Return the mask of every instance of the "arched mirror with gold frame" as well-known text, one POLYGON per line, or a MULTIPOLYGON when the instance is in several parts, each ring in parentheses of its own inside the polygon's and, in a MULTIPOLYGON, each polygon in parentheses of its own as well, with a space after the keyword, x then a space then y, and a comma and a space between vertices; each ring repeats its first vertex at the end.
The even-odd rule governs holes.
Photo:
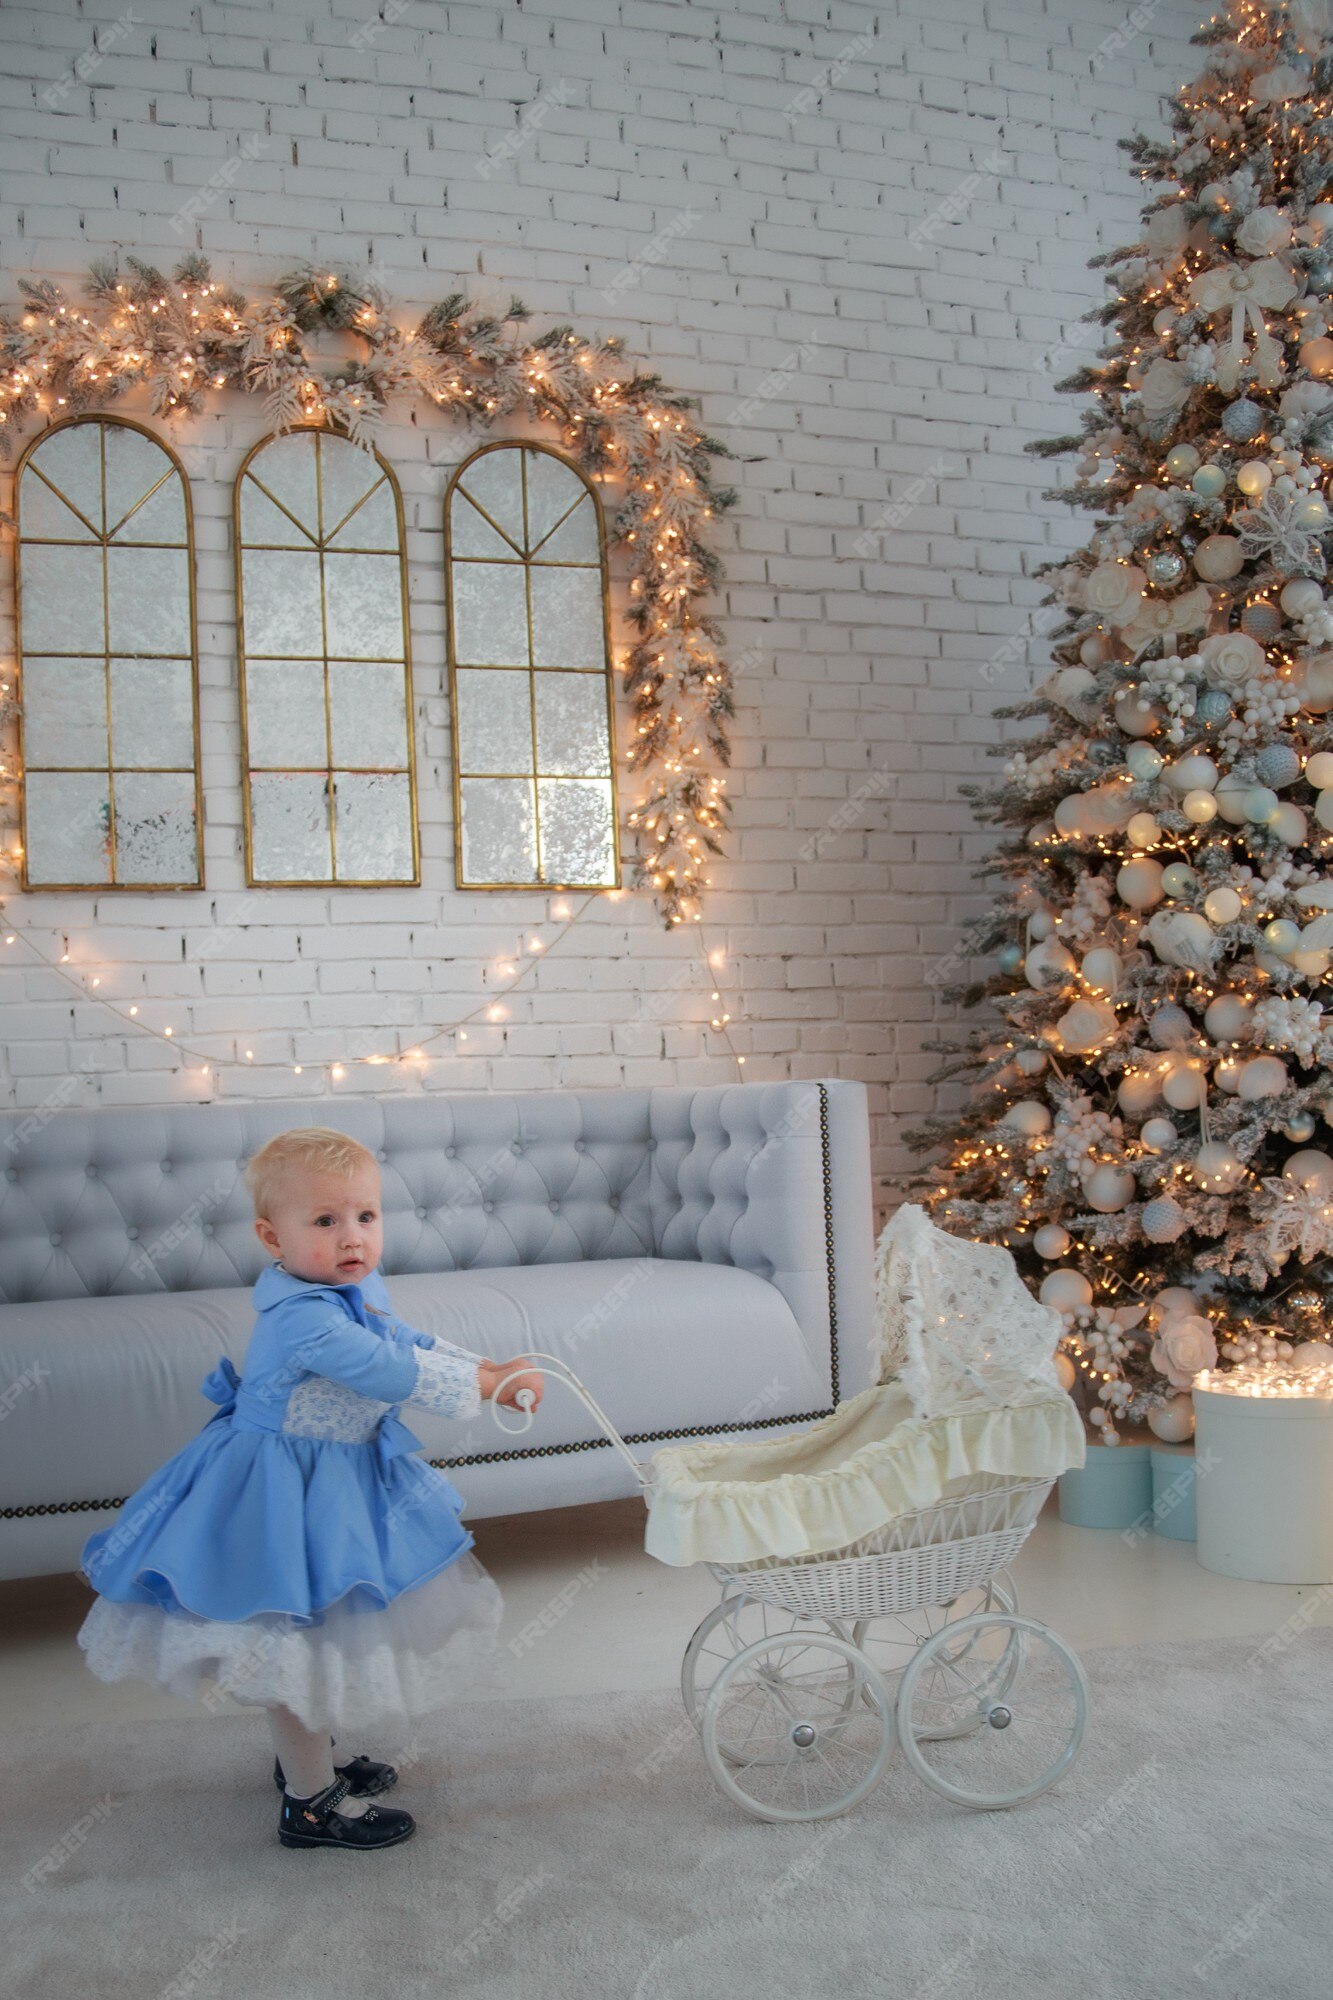
POLYGON ((456 835, 456 881, 460 888, 617 887, 620 879, 605 528, 599 495, 577 466, 547 445, 503 441, 483 446, 457 467, 444 498, 456 835))
POLYGON ((29 444, 16 470, 18 647, 21 661, 22 880, 25 890, 147 890, 203 886, 193 523, 189 485, 176 455, 145 426, 119 417, 75 416, 54 425, 29 444))
POLYGON ((401 490, 386 461, 329 428, 305 428, 269 437, 251 449, 237 476, 234 507, 247 877, 252 886, 414 886, 420 879, 406 567, 401 490))

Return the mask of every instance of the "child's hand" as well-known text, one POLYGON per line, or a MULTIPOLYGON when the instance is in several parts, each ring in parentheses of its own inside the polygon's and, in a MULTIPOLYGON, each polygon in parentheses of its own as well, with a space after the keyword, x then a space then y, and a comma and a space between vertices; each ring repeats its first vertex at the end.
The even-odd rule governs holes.
POLYGON ((481 1394, 484 1400, 496 1399, 502 1406, 522 1408, 517 1399, 519 1392, 525 1389, 532 1391, 531 1409, 535 1410, 540 1403, 544 1392, 544 1378, 540 1371, 534 1370, 515 1373, 522 1363, 522 1357, 515 1357, 512 1361, 502 1364, 486 1361, 479 1364, 478 1375, 481 1394), (496 1396, 496 1387, 507 1375, 509 1378, 500 1394, 496 1396))

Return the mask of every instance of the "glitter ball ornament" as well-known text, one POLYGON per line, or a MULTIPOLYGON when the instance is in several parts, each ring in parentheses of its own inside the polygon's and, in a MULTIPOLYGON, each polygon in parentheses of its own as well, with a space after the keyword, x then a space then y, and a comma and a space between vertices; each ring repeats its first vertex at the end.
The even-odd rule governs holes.
MULTIPOLYGON (((1319 1316, 1322 1310, 1322 1301, 1319 1293, 1312 1290, 1298 1290, 1289 1295, 1288 1304, 1294 1313, 1303 1319, 1311 1319, 1319 1316)), ((1333 1358, 1333 1350, 1326 1350, 1323 1358, 1333 1358)), ((1298 1347, 1293 1356, 1293 1360, 1301 1353, 1298 1347)))
POLYGON ((1155 1009, 1149 1023, 1149 1034, 1155 1045, 1165 1049, 1179 1046, 1192 1037, 1194 1030, 1192 1019, 1184 1008, 1173 1002, 1166 1002, 1155 1009))
POLYGON ((1301 765, 1298 753, 1287 743, 1270 743, 1261 749, 1256 760, 1257 774, 1263 786, 1279 789, 1295 781, 1300 775, 1301 765))
POLYGON ((1198 721, 1208 726, 1214 726, 1224 722, 1232 715, 1232 704, 1230 699, 1222 690, 1206 689, 1198 696, 1195 713, 1198 721))
POLYGON ((1188 1228, 1188 1218, 1179 1204, 1172 1197, 1161 1197, 1148 1202, 1142 1211, 1141 1224, 1144 1236, 1151 1242, 1166 1243, 1176 1241, 1188 1228))
POLYGON ((1185 573, 1186 565, 1183 556, 1174 548, 1159 550, 1148 558, 1145 566, 1150 580, 1158 586, 1169 587, 1179 582, 1185 573))
POLYGON ((1256 602, 1246 607, 1241 617, 1241 628, 1246 634, 1262 644, 1270 643, 1281 632, 1284 622, 1281 613, 1276 606, 1265 602, 1256 602))
POLYGON ((1244 443, 1252 441, 1264 432, 1266 425, 1266 414, 1262 407, 1249 399, 1242 398, 1230 404, 1222 414, 1221 425, 1223 432, 1233 443, 1244 443))

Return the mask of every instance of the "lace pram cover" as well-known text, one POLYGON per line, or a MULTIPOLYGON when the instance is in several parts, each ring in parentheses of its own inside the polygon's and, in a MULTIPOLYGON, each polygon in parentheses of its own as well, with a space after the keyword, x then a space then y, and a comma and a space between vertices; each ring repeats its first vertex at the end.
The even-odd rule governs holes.
POLYGON ((1063 1327, 1058 1314, 1031 1296, 1009 1252, 1001 1247, 962 1239, 934 1226, 919 1205, 906 1204, 897 1211, 881 1235, 876 1257, 876 1366, 879 1381, 900 1380, 919 1416, 930 1418, 964 1411, 1044 1401, 1063 1393, 1052 1358, 1063 1327))

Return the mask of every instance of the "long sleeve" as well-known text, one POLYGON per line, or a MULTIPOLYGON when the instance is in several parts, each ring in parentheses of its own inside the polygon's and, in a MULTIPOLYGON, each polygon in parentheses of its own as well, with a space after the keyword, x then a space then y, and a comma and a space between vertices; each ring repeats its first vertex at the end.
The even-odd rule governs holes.
POLYGON ((389 1339, 361 1324, 341 1302, 315 1291, 305 1297, 292 1297, 271 1308, 275 1331, 280 1338, 283 1366, 295 1376, 304 1370, 325 1376, 369 1398, 392 1404, 407 1399, 416 1385, 418 1362, 427 1352, 389 1339))
POLYGON ((478 1373, 479 1357, 442 1341, 433 1348, 417 1347, 414 1352, 418 1375, 416 1385, 402 1400, 425 1407, 452 1418, 470 1419, 480 1414, 481 1394, 478 1373))

